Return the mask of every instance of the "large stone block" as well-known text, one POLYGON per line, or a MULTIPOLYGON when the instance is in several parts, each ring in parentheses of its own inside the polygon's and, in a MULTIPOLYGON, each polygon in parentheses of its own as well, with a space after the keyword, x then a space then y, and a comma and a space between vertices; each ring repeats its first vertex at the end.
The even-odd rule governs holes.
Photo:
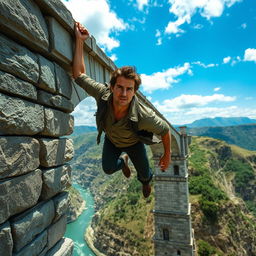
MULTIPOLYGON (((37 56, 24 47, 20 45, 0 34, 0 70, 5 71, 21 78, 29 82, 37 83, 39 76, 39 67, 37 61, 37 56)), ((2 0, 0 3, 5 3, 2 0)), ((7 1, 10 2, 12 1, 7 1)))
POLYGON ((36 256, 42 253, 46 247, 47 245, 47 232, 45 229, 45 231, 38 235, 34 240, 24 247, 17 253, 14 253, 13 256, 36 256))
POLYGON ((8 219, 9 217, 19 213, 35 205, 40 197, 42 185, 42 177, 41 170, 38 169, 33 172, 23 175, 10 179, 4 180, 0 182, 0 223, 2 223, 8 219))
POLYGON ((67 213, 68 207, 69 206, 68 199, 69 193, 67 192, 63 192, 59 194, 52 198, 53 201, 55 206, 55 217, 54 222, 59 219, 60 219, 60 217, 67 213))
POLYGON ((64 165, 57 168, 47 169, 48 170, 43 170, 43 184, 41 196, 43 200, 46 200, 52 197, 58 193, 62 191, 71 186, 71 169, 70 165, 64 165))
POLYGON ((9 223, 10 222, 7 222, 1 225, 0 226, 0 255, 7 256, 12 256, 13 242, 12 238, 11 229, 9 223))
POLYGON ((39 139, 40 145, 40 164, 45 167, 52 167, 62 165, 67 162, 71 160, 73 158, 74 154, 73 142, 72 139, 62 138, 60 139, 39 139))
POLYGON ((48 108, 45 108, 45 126, 43 131, 41 135, 49 136, 58 137, 66 135, 70 135, 73 131, 74 123, 74 118, 72 115, 48 108))
POLYGON ((25 98, 36 100, 37 98, 37 92, 35 87, 30 83, 29 83, 17 78, 14 76, 10 74, 0 71, 0 90, 4 92, 6 92, 20 96, 24 97, 25 98))
POLYGON ((72 88, 71 85, 71 79, 67 72, 62 68, 59 65, 55 64, 56 82, 57 90, 58 94, 59 94, 66 97, 66 98, 71 99, 72 88))
POLYGON ((6 0, 4 1, 0 1, 0 23, 4 30, 8 32, 14 36, 19 38, 30 44, 35 45, 47 51, 49 45, 48 38, 48 32, 46 24, 42 14, 40 10, 36 4, 31 0, 6 0))
POLYGON ((52 248, 64 235, 65 234, 67 221, 66 215, 63 215, 57 222, 51 225, 48 229, 48 249, 52 248))
POLYGON ((0 93, 0 135, 9 134, 29 135, 33 135, 41 132, 44 128, 44 114, 43 107, 37 104, 28 101, 13 97, 8 96, 0 93))
POLYGON ((55 75, 54 64, 45 58, 43 56, 39 55, 40 74, 39 79, 39 87, 47 91, 52 92, 56 92, 55 81, 55 75))
POLYGON ((30 137, 26 137, 8 136, 4 137, 0 136, 0 179, 8 177, 21 175, 27 173, 36 169, 39 167, 39 154, 40 146, 37 140, 30 137))
POLYGON ((71 12, 70 12, 62 2, 58 0, 50 0, 52 1, 46 0, 35 0, 39 7, 47 13, 54 17, 65 27, 69 30, 73 30, 74 24, 74 23, 71 12))
POLYGON ((69 100, 64 97, 60 95, 57 95, 51 94, 41 90, 38 90, 38 102, 45 105, 56 108, 67 113, 71 113, 74 109, 74 106, 71 100, 69 100))
POLYGON ((72 42, 72 38, 68 31, 63 28, 57 20, 52 17, 47 17, 47 19, 49 26, 49 32, 51 43, 50 50, 52 55, 57 58, 61 61, 68 66, 70 66, 73 56, 72 50, 73 48, 72 42))
POLYGON ((62 238, 51 250, 50 249, 46 255, 47 256, 72 256, 73 254, 73 252, 74 244, 72 240, 68 238, 62 238))
POLYGON ((29 243, 39 234, 43 231, 51 224, 53 219, 55 215, 54 204, 52 200, 47 202, 43 202, 28 210, 24 212, 20 215, 12 219, 11 224, 12 231, 14 244, 14 251, 17 252, 29 243))

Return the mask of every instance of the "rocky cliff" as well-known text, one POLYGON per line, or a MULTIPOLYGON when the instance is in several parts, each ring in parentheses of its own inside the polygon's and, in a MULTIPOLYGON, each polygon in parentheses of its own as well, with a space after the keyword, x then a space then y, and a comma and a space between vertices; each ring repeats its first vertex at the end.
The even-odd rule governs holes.
MULTIPOLYGON (((255 163, 256 152, 243 149, 216 139, 194 137, 190 146, 189 170, 190 174, 190 201, 192 205, 192 224, 197 245, 198 255, 256 255, 255 243, 256 239, 256 219, 253 213, 256 202, 255 191, 256 174, 255 163)), ((147 200, 142 198, 140 184, 136 181, 135 171, 129 180, 125 179, 121 173, 114 174, 110 177, 102 174, 99 157, 96 146, 93 142, 94 133, 78 139, 80 143, 77 149, 75 142, 75 151, 78 152, 80 147, 88 148, 83 154, 77 154, 77 158, 72 164, 76 178, 83 182, 79 177, 90 177, 90 181, 83 184, 89 186, 95 196, 98 211, 92 222, 93 234, 91 238, 97 250, 106 255, 138 255, 149 256, 153 255, 153 244, 152 240, 154 232, 153 217, 152 211, 154 203, 154 195, 147 200)))

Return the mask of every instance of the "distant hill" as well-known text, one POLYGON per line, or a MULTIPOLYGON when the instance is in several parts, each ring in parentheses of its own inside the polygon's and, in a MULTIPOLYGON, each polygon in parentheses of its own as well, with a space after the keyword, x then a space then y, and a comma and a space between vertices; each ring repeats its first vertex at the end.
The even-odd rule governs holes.
MULTIPOLYGON (((237 125, 254 124, 252 123, 256 124, 256 119, 251 119, 247 117, 228 117, 230 118, 222 117, 217 117, 215 118, 206 118, 198 120, 195 121, 189 124, 185 124, 185 126, 192 128, 199 127, 214 127, 233 126, 237 125)), ((177 127, 177 125, 173 125, 176 127, 177 127)))
POLYGON ((230 144, 234 144, 247 149, 250 150, 256 150, 256 124, 250 124, 246 125, 233 126, 223 127, 211 127, 193 128, 189 128, 187 132, 191 135, 200 136, 212 137, 213 138, 222 140, 230 144))
POLYGON ((75 125, 74 130, 71 136, 77 136, 85 133, 92 132, 98 131, 97 130, 97 128, 92 126, 76 126, 75 125))

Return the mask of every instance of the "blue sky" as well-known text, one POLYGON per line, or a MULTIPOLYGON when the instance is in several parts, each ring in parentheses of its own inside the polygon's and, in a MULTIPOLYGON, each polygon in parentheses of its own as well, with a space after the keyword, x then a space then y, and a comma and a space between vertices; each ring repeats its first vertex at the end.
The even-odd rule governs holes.
MULTIPOLYGON (((130 0, 63 0, 75 19, 84 24, 96 39, 98 44, 115 62, 116 66, 135 65, 142 78, 141 91, 159 110, 172 124, 186 124, 205 117, 234 117, 245 116, 256 119, 256 0, 130 0)), ((89 98, 78 105, 74 113, 76 125, 95 125, 94 114, 96 107, 94 100, 89 98)))

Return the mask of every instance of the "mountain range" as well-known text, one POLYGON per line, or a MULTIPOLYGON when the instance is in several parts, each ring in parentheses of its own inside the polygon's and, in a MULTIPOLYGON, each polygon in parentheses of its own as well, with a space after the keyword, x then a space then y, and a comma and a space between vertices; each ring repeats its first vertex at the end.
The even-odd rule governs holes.
POLYGON ((250 124, 256 124, 256 119, 251 119, 247 117, 216 117, 214 118, 206 118, 194 121, 194 122, 188 124, 180 125, 174 125, 174 127, 182 126, 186 126, 190 128, 203 127, 213 127, 232 126, 250 124))

